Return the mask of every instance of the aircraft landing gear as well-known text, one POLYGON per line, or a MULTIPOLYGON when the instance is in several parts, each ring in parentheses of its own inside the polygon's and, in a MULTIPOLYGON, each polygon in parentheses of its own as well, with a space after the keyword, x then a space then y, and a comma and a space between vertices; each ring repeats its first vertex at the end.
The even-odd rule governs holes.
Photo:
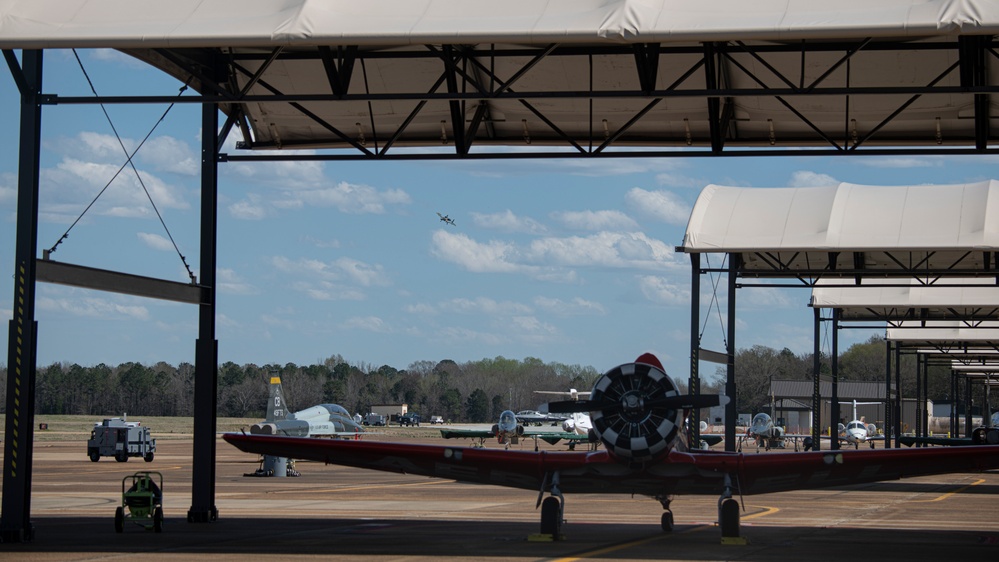
POLYGON ((674 518, 670 508, 671 498, 667 497, 665 498, 658 498, 664 510, 661 519, 661 528, 664 533, 671 533, 674 528, 674 518))
MULTIPOLYGON (((561 492, 558 487, 559 481, 558 471, 551 474, 551 485, 549 491, 551 495, 542 501, 539 494, 539 503, 541 507, 540 534, 550 536, 552 540, 562 540, 561 527, 563 522, 564 508, 564 499, 561 492)), ((543 494, 548 481, 547 476, 542 485, 541 494, 543 494)))
POLYGON ((726 473, 725 480, 725 490, 719 499, 718 510, 718 519, 721 530, 722 537, 721 538, 722 544, 745 544, 745 539, 740 537, 740 508, 739 503, 736 499, 732 497, 732 489, 731 476, 726 473))

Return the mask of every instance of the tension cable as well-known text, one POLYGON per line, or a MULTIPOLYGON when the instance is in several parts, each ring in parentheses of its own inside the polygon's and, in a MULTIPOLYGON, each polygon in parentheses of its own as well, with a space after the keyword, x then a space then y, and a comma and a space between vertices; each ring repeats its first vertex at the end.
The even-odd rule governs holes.
MULTIPOLYGON (((196 283, 196 278, 184 255, 180 251, 178 246, 169 230, 148 189, 145 185, 133 161, 135 155, 165 118, 174 105, 174 102, 169 105, 147 134, 138 145, 130 154, 124 144, 103 103, 99 103, 101 108, 118 142, 127 158, 107 183, 66 230, 66 231, 49 250, 45 251, 46 257, 50 254, 55 252, 58 246, 68 237, 69 233, 126 167, 130 166, 147 197, 177 254, 187 271, 192 283, 196 283)), ((99 96, 75 49, 73 49, 73 53, 95 97, 99 96)), ((187 90, 190 79, 179 89, 178 98, 187 90)))

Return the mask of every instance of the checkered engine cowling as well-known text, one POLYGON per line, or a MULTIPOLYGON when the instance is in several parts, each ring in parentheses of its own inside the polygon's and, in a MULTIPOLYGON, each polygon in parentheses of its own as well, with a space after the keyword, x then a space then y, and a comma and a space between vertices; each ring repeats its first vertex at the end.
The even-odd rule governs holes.
POLYGON ((642 465, 660 458, 668 453, 677 435, 681 411, 665 407, 647 407, 646 403, 678 395, 677 387, 667 374, 657 367, 643 363, 628 363, 614 368, 604 374, 595 384, 590 398, 591 402, 615 405, 590 414, 594 430, 608 451, 615 457, 632 465, 642 465))

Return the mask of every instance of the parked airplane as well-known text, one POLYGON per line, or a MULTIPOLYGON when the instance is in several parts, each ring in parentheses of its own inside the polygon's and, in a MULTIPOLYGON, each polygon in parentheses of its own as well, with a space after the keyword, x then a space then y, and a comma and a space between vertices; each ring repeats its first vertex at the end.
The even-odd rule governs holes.
POLYGON ((574 448, 574 444, 579 441, 585 441, 588 437, 569 432, 536 431, 526 430, 519 422, 518 415, 509 410, 505 410, 500 414, 498 422, 488 430, 464 429, 442 429, 441 434, 444 439, 459 438, 467 438, 478 439, 480 448, 484 443, 485 439, 496 438, 499 444, 503 444, 507 450, 511 444, 518 444, 521 437, 534 439, 536 452, 538 448, 538 438, 553 445, 563 440, 570 440, 570 449, 574 448))
MULTIPOLYGON (((569 415, 562 420, 562 427, 565 432, 589 437, 593 427, 591 419, 589 414, 585 412, 565 412, 569 415)), ((568 391, 533 391, 538 394, 561 396, 569 397, 571 402, 577 402, 581 397, 584 398, 591 395, 590 391, 580 392, 573 388, 568 391)), ((558 412, 549 411, 548 416, 557 416, 558 412)), ((592 441, 596 441, 595 437, 592 441)))
POLYGON ((357 423, 346 409, 336 404, 321 404, 295 413, 287 414, 280 377, 273 376, 270 380, 269 402, 265 421, 251 425, 250 433, 257 435, 278 435, 308 437, 356 437, 365 431, 363 427, 357 423))
POLYGON ((797 454, 760 454, 691 450, 682 436, 686 410, 726 403, 727 397, 715 395, 682 395, 654 355, 644 354, 635 362, 615 367, 597 379, 589 401, 549 403, 550 412, 589 410, 595 431, 605 448, 596 452, 502 451, 426 444, 323 440, 227 433, 223 439, 247 453, 275 455, 378 470, 537 490, 541 509, 541 532, 560 540, 565 493, 614 493, 651 496, 665 508, 660 522, 664 531, 672 531, 674 524, 670 505, 674 494, 719 494, 719 523, 723 537, 739 537, 739 502, 736 496, 854 484, 942 473, 976 471, 999 467, 999 446, 804 452, 797 454))
POLYGON ((759 413, 754 416, 750 425, 747 429, 746 435, 740 438, 739 447, 741 452, 743 442, 747 440, 754 440, 758 453, 761 447, 768 452, 773 448, 785 448, 785 433, 784 428, 775 424, 771 416, 765 413, 759 413))
MULTIPOLYGON (((838 424, 839 438, 841 442, 854 445, 855 449, 862 443, 869 443, 871 448, 874 449, 874 441, 884 440, 884 435, 877 435, 877 427, 873 424, 868 424, 859 419, 857 412, 857 405, 874 404, 880 404, 880 402, 859 402, 852 400, 853 409, 852 420, 846 425, 838 424)), ((852 402, 839 402, 842 404, 849 404, 852 402)))

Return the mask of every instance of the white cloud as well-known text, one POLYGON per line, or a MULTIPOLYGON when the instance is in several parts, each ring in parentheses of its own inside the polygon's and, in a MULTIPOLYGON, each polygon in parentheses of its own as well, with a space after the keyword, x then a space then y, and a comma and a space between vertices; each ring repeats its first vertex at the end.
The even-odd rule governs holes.
POLYGON ((517 216, 509 209, 504 212, 487 214, 479 213, 471 213, 472 218, 475 225, 484 228, 493 229, 512 233, 516 232, 534 234, 543 234, 548 230, 545 226, 531 218, 517 216))
POLYGON ((9 173, 0 173, 0 206, 10 204, 12 207, 16 200, 17 193, 16 184, 16 175, 9 173))
POLYGON ((857 163, 865 166, 879 168, 906 169, 911 168, 934 167, 942 167, 946 161, 942 158, 929 156, 911 157, 898 156, 896 157, 887 157, 865 158, 857 159, 857 163))
POLYGON ((140 232, 136 236, 147 246, 154 249, 164 251, 173 251, 174 247, 168 238, 157 234, 140 232))
POLYGON ((267 216, 267 209, 261 202, 260 196, 252 193, 247 195, 247 198, 229 205, 228 209, 231 216, 238 219, 249 220, 261 220, 267 216))
POLYGON ((518 257, 515 246, 511 243, 496 241, 481 243, 473 240, 463 233, 451 233, 444 230, 437 230, 432 237, 432 254, 440 259, 454 263, 470 271, 479 273, 512 272, 524 271, 532 269, 516 263, 518 257))
POLYGON ((376 333, 380 333, 385 334, 393 332, 392 327, 379 317, 373 316, 368 316, 364 317, 353 317, 349 319, 344 323, 344 327, 352 329, 358 329, 376 333))
POLYGON ((586 300, 580 297, 576 297, 568 301, 556 298, 542 297, 539 296, 534 299, 534 304, 539 308, 550 314, 561 316, 590 315, 604 315, 606 312, 604 307, 600 303, 586 300))
POLYGON ((412 201, 406 192, 398 189, 392 189, 381 191, 369 186, 352 184, 345 182, 340 182, 334 186, 325 188, 290 191, 283 192, 282 199, 275 204, 283 208, 300 208, 305 206, 324 207, 333 207, 344 213, 357 214, 381 214, 385 212, 387 205, 399 205, 408 204, 412 201))
POLYGON ((638 279, 640 289, 643 295, 649 300, 657 304, 668 306, 689 306, 691 301, 691 296, 689 287, 680 286, 672 283, 668 280, 657 276, 640 276, 638 279))
POLYGON ((339 258, 332 264, 355 282, 366 287, 374 285, 379 286, 386 286, 390 284, 382 266, 369 264, 350 258, 339 258))
POLYGON ((545 238, 533 241, 527 254, 532 262, 568 266, 584 266, 649 269, 661 269, 675 265, 673 247, 639 232, 627 233, 601 232, 585 237, 545 238))
POLYGON ((62 298, 40 297, 36 301, 36 306, 42 311, 94 318, 127 318, 146 321, 150 318, 148 309, 140 305, 130 305, 101 298, 85 297, 62 298))
POLYGON ((794 171, 787 186, 794 187, 822 187, 838 185, 840 181, 830 175, 808 171, 794 171))
POLYGON ((639 229, 639 225, 631 218, 622 212, 615 210, 603 210, 599 211, 568 211, 552 213, 552 217, 568 229, 598 231, 604 230, 625 231, 634 231, 639 229))
POLYGON ((250 295, 258 292, 252 285, 241 278, 234 270, 227 268, 218 268, 216 272, 216 283, 219 291, 227 294, 250 295))
POLYGON ((671 192, 663 190, 649 191, 636 187, 628 191, 626 198, 628 205, 637 211, 645 215, 670 224, 682 226, 686 225, 692 208, 671 192))
POLYGON ((422 303, 418 303, 416 304, 408 305, 404 307, 405 312, 413 314, 422 315, 435 315, 439 312, 432 306, 428 304, 422 303))
POLYGON ((533 311, 527 305, 510 301, 496 301, 487 297, 479 297, 475 299, 457 298, 442 302, 438 305, 441 309, 449 312, 465 314, 485 314, 493 316, 508 316, 529 314, 533 311))
POLYGON ((153 168, 157 170, 191 176, 200 176, 200 162, 190 145, 170 136, 159 136, 150 138, 143 146, 135 156, 142 162, 151 164, 153 168))

